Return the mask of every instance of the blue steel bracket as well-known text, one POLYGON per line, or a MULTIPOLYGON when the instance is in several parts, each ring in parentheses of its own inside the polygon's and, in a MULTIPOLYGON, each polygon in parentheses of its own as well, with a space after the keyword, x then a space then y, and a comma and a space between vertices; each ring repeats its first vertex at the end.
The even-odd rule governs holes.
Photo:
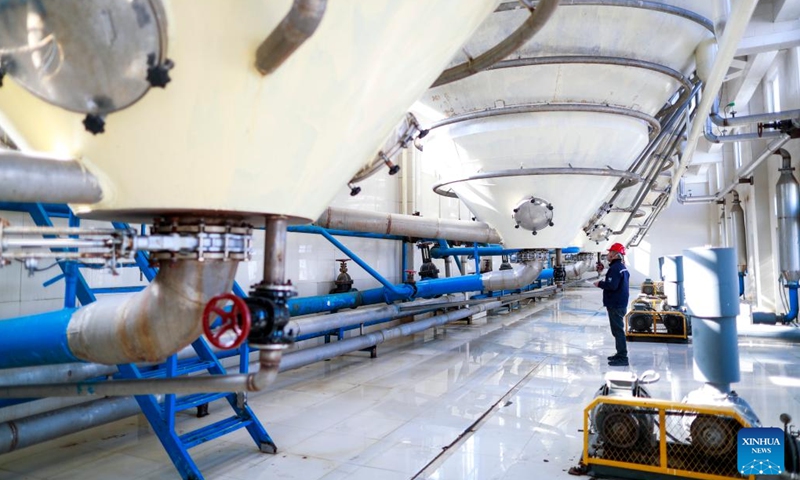
MULTIPOLYGON (((135 396, 136 400, 181 476, 185 480, 204 480, 202 474, 190 456, 188 449, 245 427, 258 449, 264 453, 277 453, 277 447, 246 401, 246 397, 241 397, 235 392, 225 394, 197 394, 179 398, 172 394, 166 395, 163 404, 159 404, 155 396, 151 395, 135 396), (179 436, 175 430, 175 411, 183 410, 211 402, 224 397, 234 411, 234 415, 191 432, 179 436)), ((119 365, 120 376, 124 378, 141 378, 157 376, 173 377, 179 373, 177 356, 173 354, 164 366, 149 372, 143 372, 134 364, 119 365)), ((225 375, 227 371, 202 337, 191 344, 198 355, 199 363, 210 375, 225 375)), ((249 348, 246 342, 238 349, 240 357, 239 373, 247 373, 249 366, 249 348)), ((184 368, 183 372, 195 371, 190 368, 184 368)))

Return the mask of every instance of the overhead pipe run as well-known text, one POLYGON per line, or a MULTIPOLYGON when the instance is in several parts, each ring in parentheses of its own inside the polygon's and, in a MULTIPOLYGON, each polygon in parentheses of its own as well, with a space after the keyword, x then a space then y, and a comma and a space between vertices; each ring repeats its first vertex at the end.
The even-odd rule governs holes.
POLYGON ((778 152, 791 138, 789 135, 781 133, 779 137, 770 142, 761 155, 752 161, 747 165, 742 167, 736 172, 734 180, 716 194, 710 195, 692 197, 686 196, 683 192, 682 184, 679 180, 679 185, 677 199, 679 203, 683 204, 716 202, 721 200, 739 184, 741 179, 751 176, 757 167, 765 160, 774 154, 779 154, 778 152))
POLYGON ((732 127, 784 120, 795 120, 800 119, 800 109, 751 115, 739 116, 723 117, 719 115, 719 103, 717 100, 712 107, 709 117, 714 124, 720 127, 732 127))
POLYGON ((777 131, 773 131, 754 133, 749 133, 725 135, 717 135, 712 132, 712 122, 709 117, 706 121, 706 127, 704 130, 704 137, 710 142, 715 144, 757 140, 775 138, 781 137, 784 133, 777 131))
POLYGON ((496 244, 502 242, 500 235, 485 222, 473 222, 435 218, 426 218, 410 215, 370 212, 334 207, 330 207, 316 220, 315 225, 325 228, 340 229, 380 234, 387 234, 429 239, 440 238, 452 240, 496 244))
POLYGON ((558 7, 559 0, 540 0, 534 9, 527 1, 520 1, 530 12, 530 16, 511 34, 497 45, 475 58, 463 63, 447 69, 435 80, 431 87, 433 88, 466 78, 489 68, 513 53, 531 39, 547 22, 558 7))
POLYGON ((102 200, 103 194, 98 178, 88 171, 85 166, 75 160, 60 160, 27 154, 17 151, 0 151, 0 201, 31 203, 77 203, 92 204, 102 200))
POLYGON ((327 0, 294 0, 290 10, 281 22, 259 46, 256 52, 255 68, 263 75, 271 74, 279 68, 305 41, 312 36, 321 22, 327 6, 327 0))

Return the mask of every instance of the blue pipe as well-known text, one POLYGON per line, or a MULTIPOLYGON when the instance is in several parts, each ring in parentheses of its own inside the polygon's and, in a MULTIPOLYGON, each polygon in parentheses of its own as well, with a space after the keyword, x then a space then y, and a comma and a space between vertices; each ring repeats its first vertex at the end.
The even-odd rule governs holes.
POLYGON ((501 246, 475 247, 443 247, 433 247, 431 250, 431 254, 432 258, 444 258, 448 256, 467 255, 475 255, 476 251, 479 256, 491 256, 510 255, 519 252, 519 249, 505 249, 501 246))
POLYGON ((570 247, 562 248, 562 254, 575 254, 580 253, 580 247, 572 246, 570 247))
POLYGON ((0 368, 11 368, 35 365, 40 365, 79 362, 83 361, 73 355, 68 345, 67 334, 67 325, 76 309, 72 308, 41 314, 0 321, 0 368))
POLYGON ((798 313, 798 282, 790 282, 787 286, 789 290, 789 305, 790 309, 784 318, 784 322, 786 323, 794 321, 797 317, 798 313))
POLYGON ((744 290, 745 286, 744 279, 745 273, 743 272, 739 272, 738 275, 739 295, 740 297, 744 295, 744 290))
POLYGON ((553 268, 546 268, 548 269, 543 269, 537 279, 538 280, 553 280, 554 270, 553 268))

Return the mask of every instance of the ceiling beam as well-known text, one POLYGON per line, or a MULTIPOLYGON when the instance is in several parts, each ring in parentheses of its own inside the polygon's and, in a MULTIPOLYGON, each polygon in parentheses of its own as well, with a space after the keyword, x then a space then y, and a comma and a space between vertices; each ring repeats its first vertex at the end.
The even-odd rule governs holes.
POLYGON ((795 20, 800 18, 800 0, 775 0, 773 8, 774 12, 773 21, 779 22, 795 20))
POLYGON ((769 51, 749 56, 747 64, 743 71, 743 75, 737 80, 733 82, 729 85, 729 96, 739 108, 746 106, 749 102, 764 76, 772 64, 778 52, 776 51, 769 51))

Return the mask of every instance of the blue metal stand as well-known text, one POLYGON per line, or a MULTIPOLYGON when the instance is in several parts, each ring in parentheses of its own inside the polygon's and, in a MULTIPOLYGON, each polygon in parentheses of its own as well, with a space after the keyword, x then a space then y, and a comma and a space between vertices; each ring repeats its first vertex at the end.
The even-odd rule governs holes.
MULTIPOLYGON (((175 394, 166 395, 163 404, 159 404, 155 396, 147 395, 135 397, 144 414, 150 423, 170 458, 184 480, 200 480, 204 478, 189 454, 188 449, 245 427, 261 452, 275 454, 278 448, 247 403, 242 393, 214 393, 210 394, 195 394, 177 398, 175 394), (175 413, 209 403, 222 398, 227 400, 234 412, 233 416, 179 436, 175 430, 175 413)), ((192 344, 199 357, 195 359, 179 361, 176 355, 171 356, 164 365, 152 370, 143 372, 133 364, 118 365, 121 378, 147 378, 170 377, 188 374, 204 370, 213 375, 223 375, 227 372, 204 340, 200 338, 192 344)), ((249 350, 247 344, 243 344, 239 349, 240 360, 239 373, 248 373, 249 350)))

